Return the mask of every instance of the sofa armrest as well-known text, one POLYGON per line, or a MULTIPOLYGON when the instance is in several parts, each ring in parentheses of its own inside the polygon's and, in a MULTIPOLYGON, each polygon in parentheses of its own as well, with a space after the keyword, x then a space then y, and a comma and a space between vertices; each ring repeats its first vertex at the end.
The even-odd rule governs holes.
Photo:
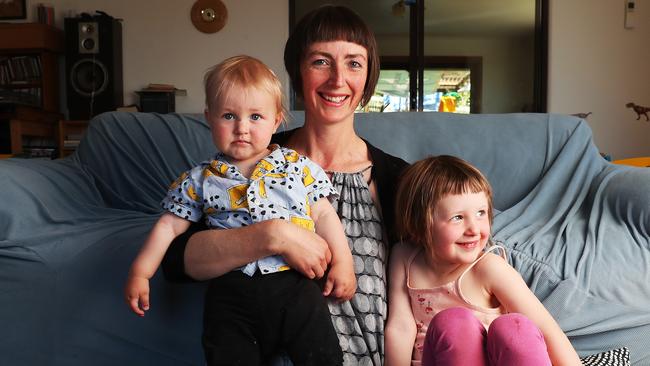
POLYGON ((628 227, 628 229, 641 238, 645 238, 647 244, 646 248, 650 253, 650 194, 648 194, 648 187, 650 187, 650 168, 640 168, 616 165, 611 165, 606 170, 604 175, 606 180, 608 180, 603 192, 605 202, 609 207, 610 211, 617 221, 625 223, 628 227))
POLYGON ((21 240, 27 235, 44 235, 47 229, 58 225, 57 231, 67 225, 71 225, 97 215, 98 209, 103 206, 101 197, 95 189, 91 178, 80 169, 73 158, 60 160, 14 159, 0 160, 0 203, 0 240, 21 240))

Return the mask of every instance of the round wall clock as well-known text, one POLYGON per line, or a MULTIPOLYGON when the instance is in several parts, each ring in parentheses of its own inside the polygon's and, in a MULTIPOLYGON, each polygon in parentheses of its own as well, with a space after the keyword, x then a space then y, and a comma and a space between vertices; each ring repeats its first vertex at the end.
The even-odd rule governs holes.
POLYGON ((191 16, 191 20, 196 29, 204 33, 214 33, 219 31, 225 26, 227 19, 227 9, 221 0, 198 0, 192 5, 190 16, 191 16))

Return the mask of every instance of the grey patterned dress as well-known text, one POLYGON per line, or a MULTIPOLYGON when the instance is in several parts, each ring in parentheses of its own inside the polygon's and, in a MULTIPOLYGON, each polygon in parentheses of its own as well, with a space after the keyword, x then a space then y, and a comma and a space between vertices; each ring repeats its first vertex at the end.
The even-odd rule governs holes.
POLYGON ((357 173, 345 173, 333 172, 331 178, 332 184, 340 193, 339 199, 333 204, 342 222, 353 255, 355 272, 357 277, 357 291, 352 300, 342 303, 330 302, 329 305, 333 323, 344 355, 344 365, 382 365, 384 354, 384 324, 387 313, 386 284, 386 270, 387 248, 383 238, 381 217, 373 203, 368 185, 362 175, 369 167, 357 173))

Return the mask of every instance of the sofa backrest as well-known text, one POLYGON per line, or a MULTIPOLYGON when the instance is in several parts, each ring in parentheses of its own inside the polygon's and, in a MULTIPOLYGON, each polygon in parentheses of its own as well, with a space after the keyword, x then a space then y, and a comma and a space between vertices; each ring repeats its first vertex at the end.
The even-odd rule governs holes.
MULTIPOLYGON (((503 210, 515 204, 529 192, 541 178, 578 125, 588 129, 584 121, 574 117, 548 114, 483 114, 465 115, 431 112, 359 113, 355 117, 355 128, 362 137, 383 150, 411 162, 429 155, 447 154, 459 156, 473 163, 487 176, 494 188, 495 209, 503 210)), ((89 129, 77 152, 77 158, 94 177, 108 204, 114 207, 156 211, 168 184, 181 172, 203 160, 210 158, 215 151, 207 125, 201 115, 110 112, 95 117, 91 122, 89 129)), ((303 112, 293 111, 288 129, 301 125, 304 117, 303 112)))
MULTIPOLYGON (((475 114, 469 115, 432 112, 399 112, 397 113, 360 113, 355 115, 355 128, 358 134, 374 145, 391 154, 412 162, 430 155, 448 154, 457 156, 467 160, 478 167, 487 177, 493 186, 495 209, 504 210, 512 206, 529 193, 553 162, 561 149, 580 124, 591 132, 585 122, 575 117, 562 115, 525 113, 513 114, 475 114)), ((303 112, 292 112, 293 125, 299 125, 304 118, 303 112)))
POLYGON ((131 209, 148 212, 156 212, 160 210, 160 202, 170 183, 182 172, 201 161, 211 158, 215 151, 209 129, 202 116, 195 115, 117 112, 106 112, 95 117, 90 121, 88 130, 75 155, 86 171, 94 177, 97 186, 109 207, 131 209))

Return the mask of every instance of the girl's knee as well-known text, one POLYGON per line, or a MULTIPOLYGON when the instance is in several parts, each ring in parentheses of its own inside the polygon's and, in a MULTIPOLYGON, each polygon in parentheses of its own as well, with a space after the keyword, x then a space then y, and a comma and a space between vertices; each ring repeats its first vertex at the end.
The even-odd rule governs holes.
POLYGON ((432 319, 427 330, 427 338, 443 336, 455 339, 473 337, 483 338, 485 334, 485 329, 478 319, 474 315, 472 311, 466 308, 458 307, 454 307, 442 311, 435 315, 432 319))
POLYGON ((515 313, 508 314, 504 314, 493 321, 490 325, 488 333, 490 337, 504 339, 515 337, 519 338, 524 337, 543 340, 543 335, 537 326, 528 318, 521 314, 515 313))
POLYGON ((469 309, 463 308, 451 308, 440 312, 430 322, 424 344, 422 365, 474 365, 478 366, 485 365, 485 358, 484 345, 486 334, 485 328, 469 309))
POLYGON ((513 313, 501 316, 493 321, 489 327, 487 339, 487 348, 491 361, 496 364, 516 364, 539 365, 550 365, 546 346, 543 335, 538 327, 528 318, 520 314, 513 313))

